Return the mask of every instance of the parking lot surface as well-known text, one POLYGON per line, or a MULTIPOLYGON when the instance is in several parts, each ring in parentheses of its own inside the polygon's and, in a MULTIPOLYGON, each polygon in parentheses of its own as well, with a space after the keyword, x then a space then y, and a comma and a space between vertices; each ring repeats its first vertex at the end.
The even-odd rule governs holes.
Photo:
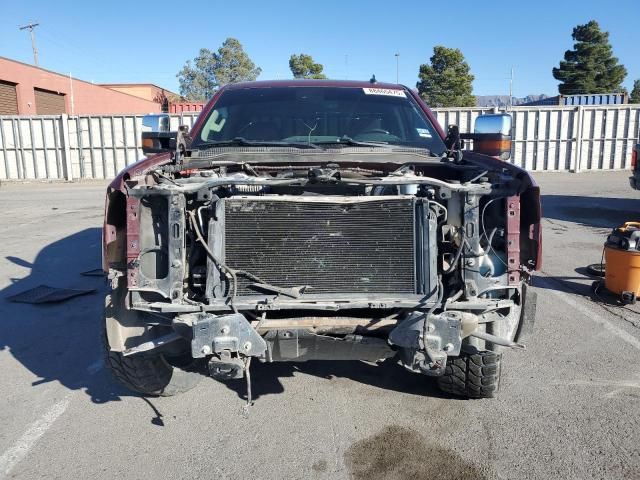
POLYGON ((538 296, 538 312, 534 335, 528 339, 526 350, 505 353, 501 392, 497 399, 461 400, 442 396, 431 379, 407 372, 390 362, 379 365, 357 362, 320 362, 252 365, 255 406, 244 412, 244 382, 223 384, 206 377, 196 389, 177 397, 144 399, 114 384, 102 361, 101 336, 104 279, 79 275, 99 266, 104 183, 54 184, 1 184, 0 196, 0 478, 151 478, 370 479, 551 479, 640 479, 640 308, 621 306, 603 292, 592 294, 585 266, 600 261, 603 243, 610 228, 628 220, 640 220, 640 194, 628 188, 627 171, 585 174, 535 174, 543 193, 544 266, 534 283, 538 296), (96 293, 57 304, 35 305, 8 302, 7 297, 39 284, 73 288, 96 288, 96 293))

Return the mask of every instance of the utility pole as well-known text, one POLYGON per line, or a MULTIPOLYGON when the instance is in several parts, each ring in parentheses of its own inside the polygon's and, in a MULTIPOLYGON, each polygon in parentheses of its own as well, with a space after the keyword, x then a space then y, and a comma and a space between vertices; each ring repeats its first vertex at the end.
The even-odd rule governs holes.
POLYGON ((395 53, 396 61, 396 84, 399 84, 399 59, 400 53, 396 52, 398 53, 395 53))
POLYGON ((34 63, 37 67, 38 65, 38 54, 35 39, 34 28, 40 25, 38 24, 40 23, 29 23, 29 24, 19 27, 20 30, 24 30, 28 29, 30 33, 33 53, 34 57, 34 63))

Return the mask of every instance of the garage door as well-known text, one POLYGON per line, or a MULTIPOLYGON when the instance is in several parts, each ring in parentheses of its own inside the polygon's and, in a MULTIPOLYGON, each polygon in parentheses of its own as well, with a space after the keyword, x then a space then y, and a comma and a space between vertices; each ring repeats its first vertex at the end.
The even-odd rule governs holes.
POLYGON ((65 102, 65 95, 55 92, 42 89, 34 88, 36 108, 36 113, 40 115, 46 115, 66 113, 65 102))
POLYGON ((17 101, 16 88, 16 84, 0 81, 0 115, 18 115, 17 101))

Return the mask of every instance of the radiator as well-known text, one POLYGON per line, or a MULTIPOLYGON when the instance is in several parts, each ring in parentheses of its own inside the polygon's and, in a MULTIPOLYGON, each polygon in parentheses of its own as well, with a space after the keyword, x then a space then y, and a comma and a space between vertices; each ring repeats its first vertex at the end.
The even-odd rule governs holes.
MULTIPOLYGON (((416 258, 423 259, 428 251, 430 229, 424 225, 422 204, 409 197, 350 197, 256 196, 252 197, 235 197, 223 200, 224 205, 217 209, 219 225, 211 229, 212 234, 218 231, 224 240, 216 246, 227 265, 232 268, 247 271, 273 286, 286 287, 310 286, 305 294, 337 294, 360 293, 383 294, 416 294, 425 289, 424 269, 416 268, 416 258)), ((264 293, 247 286, 253 281, 240 277, 238 295, 256 295, 264 293)), ((433 282, 427 281, 426 291, 430 291, 433 282)))

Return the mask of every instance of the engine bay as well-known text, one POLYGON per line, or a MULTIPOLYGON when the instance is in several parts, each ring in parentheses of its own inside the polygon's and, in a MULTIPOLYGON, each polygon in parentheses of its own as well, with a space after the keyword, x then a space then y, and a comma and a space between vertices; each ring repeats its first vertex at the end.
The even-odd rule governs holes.
POLYGON ((405 368, 430 375, 442 375, 448 356, 458 356, 464 344, 484 348, 521 347, 516 341, 523 307, 523 291, 532 262, 523 259, 527 246, 520 213, 520 196, 527 186, 507 169, 497 170, 474 165, 432 161, 403 164, 322 163, 317 164, 241 163, 194 169, 159 168, 127 183, 126 210, 126 245, 112 246, 126 251, 126 265, 112 265, 127 286, 129 308, 145 326, 136 346, 121 345, 125 354, 137 354, 143 349, 187 340, 192 358, 207 358, 213 375, 241 375, 243 358, 256 357, 266 361, 283 360, 385 358, 399 352, 405 368))

